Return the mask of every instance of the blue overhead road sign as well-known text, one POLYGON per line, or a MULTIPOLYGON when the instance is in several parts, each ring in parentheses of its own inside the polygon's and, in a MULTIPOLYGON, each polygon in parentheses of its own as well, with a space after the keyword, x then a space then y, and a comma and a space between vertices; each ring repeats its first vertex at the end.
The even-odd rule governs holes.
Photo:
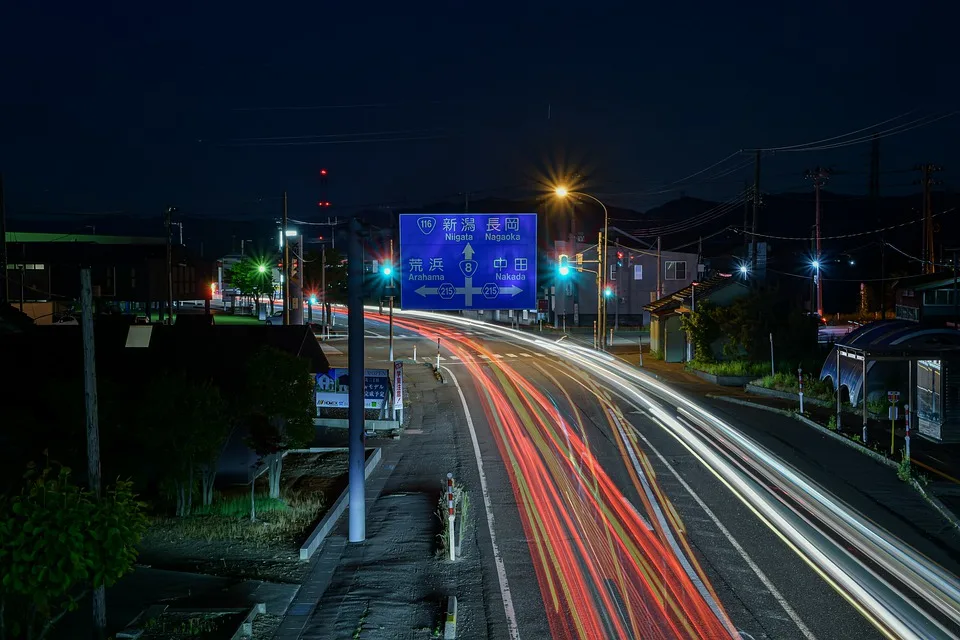
POLYGON ((532 309, 536 307, 537 279, 537 227, 536 214, 400 214, 400 258, 395 275, 400 284, 402 308, 410 310, 532 309))

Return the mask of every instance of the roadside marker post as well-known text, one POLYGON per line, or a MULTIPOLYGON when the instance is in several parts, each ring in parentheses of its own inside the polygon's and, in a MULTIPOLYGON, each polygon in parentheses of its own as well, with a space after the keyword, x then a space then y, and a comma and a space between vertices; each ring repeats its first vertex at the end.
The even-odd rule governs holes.
POLYGON ((416 362, 417 360, 417 347, 416 342, 413 346, 413 361, 416 362))
POLYGON ((803 414, 804 412, 804 404, 803 400, 804 396, 803 387, 803 379, 802 366, 798 368, 799 395, 800 413, 803 414))
POLYGON ((910 405, 905 403, 905 459, 909 464, 910 458, 910 438, 911 426, 910 405))
POLYGON ((440 367, 440 345, 441 341, 439 337, 437 340, 437 345, 436 366, 436 370, 439 371, 440 367))
POLYGON ((448 543, 450 559, 452 561, 456 560, 455 555, 456 544, 455 537, 455 519, 454 496, 454 482, 452 473, 447 473, 447 491, 448 513, 448 543))

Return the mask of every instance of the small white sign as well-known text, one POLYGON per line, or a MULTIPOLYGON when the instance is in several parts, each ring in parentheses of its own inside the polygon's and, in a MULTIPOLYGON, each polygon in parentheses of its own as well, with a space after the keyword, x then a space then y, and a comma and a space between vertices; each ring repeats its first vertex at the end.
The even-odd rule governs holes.
POLYGON ((899 419, 899 413, 898 409, 899 409, 897 405, 894 404, 888 407, 888 417, 891 421, 895 421, 899 419))

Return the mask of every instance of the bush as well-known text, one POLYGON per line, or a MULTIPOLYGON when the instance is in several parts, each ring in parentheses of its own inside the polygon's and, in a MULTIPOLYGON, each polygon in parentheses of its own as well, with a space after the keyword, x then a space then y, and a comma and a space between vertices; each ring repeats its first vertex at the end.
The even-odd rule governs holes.
MULTIPOLYGON (((799 382, 796 374, 779 372, 774 375, 766 375, 753 382, 754 385, 764 388, 773 389, 790 393, 799 393, 799 382)), ((831 385, 810 375, 804 374, 804 397, 827 401, 835 400, 835 394, 831 385)))

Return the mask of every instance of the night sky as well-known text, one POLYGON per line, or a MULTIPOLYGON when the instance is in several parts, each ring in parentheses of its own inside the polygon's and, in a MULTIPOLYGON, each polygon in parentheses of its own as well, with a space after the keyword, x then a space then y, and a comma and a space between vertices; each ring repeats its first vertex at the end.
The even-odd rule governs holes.
MULTIPOLYGON (((498 3, 118 3, 17 2, 5 7, 0 43, 0 168, 5 174, 8 213, 115 212, 155 217, 168 203, 194 215, 229 216, 276 213, 279 193, 289 190, 292 216, 311 217, 320 198, 334 203, 331 213, 434 201, 468 191, 474 198, 527 196, 551 176, 579 171, 587 178, 582 187, 616 204, 646 209, 684 193, 717 199, 734 198, 753 171, 740 156, 687 181, 676 182, 743 148, 785 146, 828 138, 906 114, 876 131, 942 115, 960 107, 956 41, 957 5, 941 2, 878 3, 874 2, 782 3, 752 1, 736 3, 498 3), (319 168, 330 170, 329 186, 319 185, 319 168)), ((960 183, 960 115, 882 139, 883 193, 915 189, 909 168, 919 162, 940 162, 947 189, 960 183)), ((809 189, 801 172, 820 164, 837 170, 831 189, 865 192, 870 144, 811 152, 775 154, 764 160, 764 191, 809 189)))

